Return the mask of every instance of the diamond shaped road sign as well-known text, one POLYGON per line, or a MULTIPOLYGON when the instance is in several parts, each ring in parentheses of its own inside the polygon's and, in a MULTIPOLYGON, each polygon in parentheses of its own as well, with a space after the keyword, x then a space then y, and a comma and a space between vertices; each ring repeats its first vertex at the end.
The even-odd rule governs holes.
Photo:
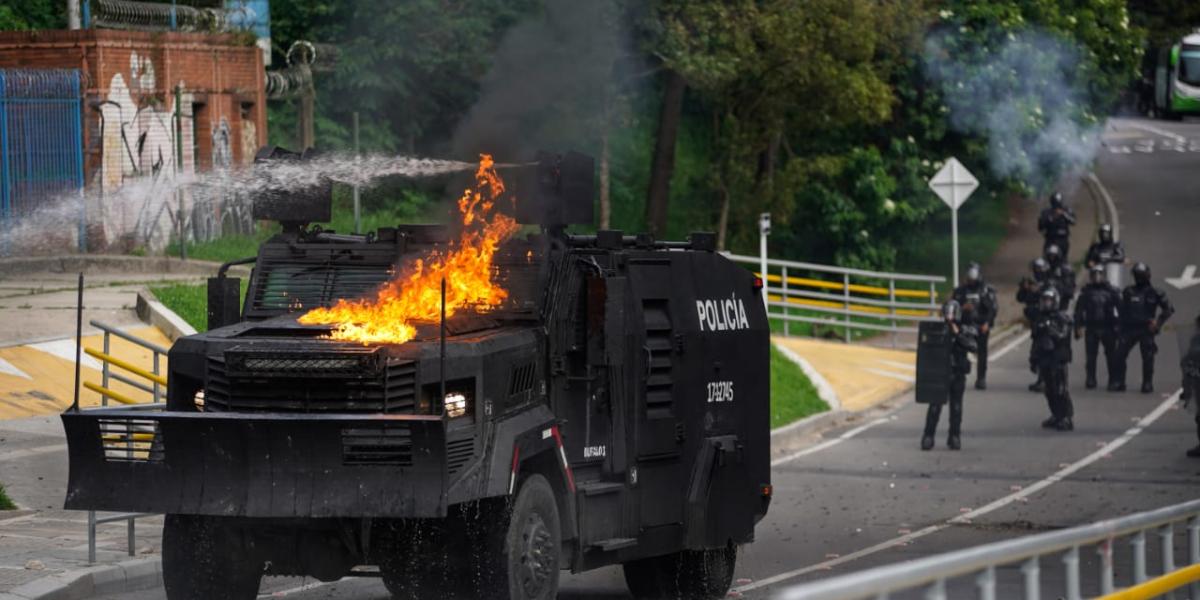
POLYGON ((951 209, 956 210, 964 204, 967 199, 979 186, 978 180, 955 158, 951 157, 939 171, 934 175, 929 184, 931 188, 951 209))

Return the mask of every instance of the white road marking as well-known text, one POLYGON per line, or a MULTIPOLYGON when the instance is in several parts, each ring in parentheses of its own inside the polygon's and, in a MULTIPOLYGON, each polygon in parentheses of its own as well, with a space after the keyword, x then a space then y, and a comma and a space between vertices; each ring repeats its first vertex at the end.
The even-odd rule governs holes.
POLYGON ((1178 402, 1182 390, 1178 390, 1123 434, 1081 459, 1062 468, 1045 478, 977 509, 956 516, 948 520, 874 545, 855 552, 816 564, 771 576, 737 588, 732 591, 742 593, 799 577, 812 572, 826 570, 878 552, 899 546, 943 530, 954 525, 968 523, 972 520, 990 513, 1038 492, 1068 477, 1119 449, 1156 421, 1178 402))
POLYGON ((1126 125, 1132 128, 1139 129, 1160 136, 1169 138, 1180 143, 1186 143, 1187 139, 1185 136, 1151 125, 1139 122, 1131 122, 1126 125))
POLYGON ((22 378, 29 380, 33 379, 27 374, 8 361, 0 358, 0 373, 22 378))
POLYGON ((1193 264, 1189 264, 1184 269, 1180 277, 1176 278, 1166 278, 1165 281, 1177 289, 1184 290, 1200 283, 1200 278, 1196 277, 1197 266, 1193 264))
MULTIPOLYGON (((76 340, 73 338, 65 338, 27 345, 30 347, 68 361, 74 364, 76 352, 76 340)), ((91 356, 81 352, 81 361, 84 366, 97 370, 102 370, 102 366, 100 362, 91 356)))
POLYGON ((915 364, 911 362, 908 363, 883 359, 880 359, 875 362, 882 364, 907 370, 911 371, 915 370, 915 364))
POLYGON ((837 437, 789 455, 782 457, 771 462, 772 467, 809 455, 837 445, 862 433, 876 426, 895 420, 898 417, 893 416, 879 418, 865 424, 849 430, 843 433, 837 437))
POLYGON ((915 383, 915 377, 909 374, 899 373, 882 369, 878 369, 869 367, 865 367, 861 370, 868 372, 884 377, 910 383, 915 383))
POLYGON ((305 584, 291 588, 267 593, 259 593, 258 598, 274 598, 287 596, 293 594, 307 591, 324 587, 352 579, 353 578, 347 577, 337 581, 329 582, 321 582, 319 581, 305 584))
POLYGON ((1113 241, 1120 241, 1120 223, 1119 214, 1114 201, 1106 188, 1093 171, 1089 172, 1086 177, 1100 193, 1109 214, 1109 222, 1112 226, 1113 230, 1113 241))
POLYGON ((991 363, 995 362, 1029 339, 1032 335, 1028 330, 1019 335, 1013 340, 998 350, 990 354, 988 362, 991 363))

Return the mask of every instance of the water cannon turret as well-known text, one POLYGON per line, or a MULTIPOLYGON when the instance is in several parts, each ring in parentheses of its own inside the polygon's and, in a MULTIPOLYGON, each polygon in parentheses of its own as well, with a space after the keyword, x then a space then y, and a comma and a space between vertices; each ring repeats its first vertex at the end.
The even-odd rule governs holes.
MULTIPOLYGON (((252 215, 254 219, 277 221, 282 225, 285 232, 302 230, 309 223, 330 221, 332 216, 332 180, 322 176, 314 184, 300 185, 281 179, 279 174, 272 174, 270 169, 263 169, 271 180, 253 200, 252 215)), ((275 146, 265 146, 255 156, 255 165, 261 165, 284 162, 301 162, 310 160, 319 153, 312 148, 299 153, 275 146)))
POLYGON ((539 152, 534 163, 521 170, 515 217, 519 223, 541 225, 549 229, 560 229, 568 225, 579 224, 590 224, 594 223, 595 161, 591 156, 572 151, 562 154, 539 152))

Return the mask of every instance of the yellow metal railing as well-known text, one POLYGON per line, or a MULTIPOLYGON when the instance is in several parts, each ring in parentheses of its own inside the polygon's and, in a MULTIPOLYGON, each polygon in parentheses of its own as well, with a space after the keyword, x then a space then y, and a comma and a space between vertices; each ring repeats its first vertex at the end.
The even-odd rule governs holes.
POLYGON ((90 324, 104 331, 102 351, 92 348, 82 348, 85 353, 101 362, 101 383, 83 381, 81 386, 100 395, 102 405, 107 405, 109 399, 125 405, 156 404, 161 402, 168 378, 161 371, 164 366, 162 360, 166 357, 167 349, 94 320, 90 324), (112 337, 121 338, 150 352, 153 366, 149 369, 136 365, 129 361, 115 356, 112 350, 112 337), (130 392, 114 389, 113 380, 126 386, 134 392, 143 392, 149 395, 148 399, 136 399, 130 392), (135 377, 129 377, 112 371, 113 367, 128 373, 135 377))
MULTIPOLYGON (((902 298, 909 298, 929 300, 932 295, 930 291, 924 290, 900 289, 891 290, 887 288, 857 284, 850 284, 818 279, 795 277, 790 276, 785 279, 789 285, 839 291, 846 291, 864 294, 902 298)), ((769 274, 766 279, 768 283, 781 283, 785 280, 781 275, 769 274)), ((761 273, 755 273, 760 277, 761 273)))
POLYGON ((1100 597, 1099 600, 1147 600, 1161 596, 1190 584, 1200 582, 1200 564, 1194 564, 1119 591, 1100 597))

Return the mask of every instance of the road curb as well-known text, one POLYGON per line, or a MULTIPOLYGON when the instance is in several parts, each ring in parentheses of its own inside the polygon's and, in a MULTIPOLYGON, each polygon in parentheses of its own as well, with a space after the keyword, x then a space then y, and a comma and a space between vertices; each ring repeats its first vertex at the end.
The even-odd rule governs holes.
POLYGON ((111 565, 72 571, 43 578, 18 587, 6 593, 0 593, 0 600, 83 600, 98 595, 123 594, 152 588, 162 585, 161 557, 128 560, 111 565))
POLYGON ((161 331, 173 342, 183 337, 196 334, 197 330, 176 313, 167 307, 147 288, 144 287, 138 290, 135 310, 138 318, 147 323, 156 327, 161 331))
POLYGON ((102 271, 130 273, 162 273, 208 275, 214 274, 219 267, 219 263, 197 260, 184 261, 165 257, 146 257, 115 255, 65 255, 63 256, 7 258, 0 260, 0 276, 11 276, 38 273, 66 273, 102 271))

